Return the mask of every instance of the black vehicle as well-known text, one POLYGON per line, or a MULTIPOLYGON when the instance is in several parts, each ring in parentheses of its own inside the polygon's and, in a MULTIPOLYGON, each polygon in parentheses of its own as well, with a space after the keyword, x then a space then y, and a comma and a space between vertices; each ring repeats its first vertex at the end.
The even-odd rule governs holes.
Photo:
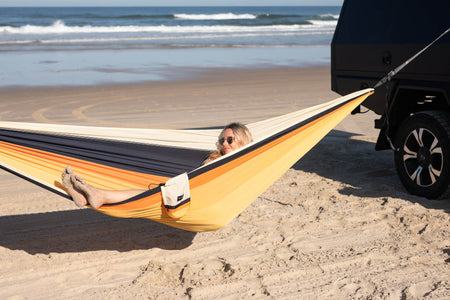
POLYGON ((410 193, 430 198, 439 198, 448 190, 450 179, 450 33, 444 34, 450 27, 450 0, 444 0, 351 0, 345 0, 331 45, 331 64, 332 90, 342 95, 368 87, 372 87, 390 72, 405 62, 434 41, 432 45, 408 64, 385 84, 375 89, 375 93, 366 100, 362 105, 381 116, 374 123, 380 131, 375 150, 393 149, 395 164, 400 180, 410 193))

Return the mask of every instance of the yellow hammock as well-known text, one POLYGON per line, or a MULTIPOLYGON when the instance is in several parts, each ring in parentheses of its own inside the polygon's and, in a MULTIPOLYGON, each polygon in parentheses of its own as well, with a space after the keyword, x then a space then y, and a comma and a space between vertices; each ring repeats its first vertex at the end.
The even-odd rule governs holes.
POLYGON ((125 218, 145 218, 190 231, 206 231, 219 229, 227 224, 243 210, 372 93, 374 89, 365 89, 317 106, 248 125, 255 141, 204 166, 199 166, 206 153, 214 149, 219 130, 161 130, 76 126, 6 122, 0 122, 0 164, 2 168, 63 196, 69 198, 61 183, 61 172, 68 164, 89 183, 100 188, 116 190, 131 189, 149 189, 142 194, 119 203, 100 207, 97 211, 111 216, 125 218), (175 198, 163 199, 163 191, 171 189, 175 188, 175 198))

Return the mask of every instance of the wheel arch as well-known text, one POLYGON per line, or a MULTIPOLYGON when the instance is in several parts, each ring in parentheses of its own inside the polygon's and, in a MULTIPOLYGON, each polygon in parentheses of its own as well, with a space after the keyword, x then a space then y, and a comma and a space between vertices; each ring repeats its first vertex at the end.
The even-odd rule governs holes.
POLYGON ((380 131, 375 149, 378 150, 385 150, 391 148, 388 138, 394 139, 399 127, 405 119, 416 113, 427 111, 441 111, 450 113, 450 84, 444 83, 440 84, 430 83, 420 83, 408 81, 397 81, 392 83, 393 90, 389 98, 388 106, 377 127, 380 131))

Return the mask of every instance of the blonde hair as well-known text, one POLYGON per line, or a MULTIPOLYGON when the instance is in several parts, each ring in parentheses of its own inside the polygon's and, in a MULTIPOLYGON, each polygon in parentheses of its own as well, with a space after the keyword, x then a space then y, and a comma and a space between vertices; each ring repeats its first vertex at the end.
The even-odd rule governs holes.
POLYGON ((219 141, 223 136, 227 129, 231 129, 235 137, 237 143, 239 147, 241 147, 250 143, 254 140, 248 128, 243 124, 237 122, 233 122, 225 126, 219 135, 218 140, 216 143, 217 150, 211 153, 204 163, 207 163, 224 155, 223 149, 223 145, 219 141))

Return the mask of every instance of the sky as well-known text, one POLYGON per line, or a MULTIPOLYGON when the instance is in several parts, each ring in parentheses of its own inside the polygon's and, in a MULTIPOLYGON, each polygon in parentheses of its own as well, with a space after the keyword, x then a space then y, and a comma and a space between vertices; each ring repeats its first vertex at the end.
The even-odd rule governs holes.
POLYGON ((7 7, 11 6, 15 7, 32 6, 114 6, 291 6, 312 5, 319 6, 323 5, 336 6, 341 6, 344 0, 263 0, 0 0, 0 7, 7 7))

